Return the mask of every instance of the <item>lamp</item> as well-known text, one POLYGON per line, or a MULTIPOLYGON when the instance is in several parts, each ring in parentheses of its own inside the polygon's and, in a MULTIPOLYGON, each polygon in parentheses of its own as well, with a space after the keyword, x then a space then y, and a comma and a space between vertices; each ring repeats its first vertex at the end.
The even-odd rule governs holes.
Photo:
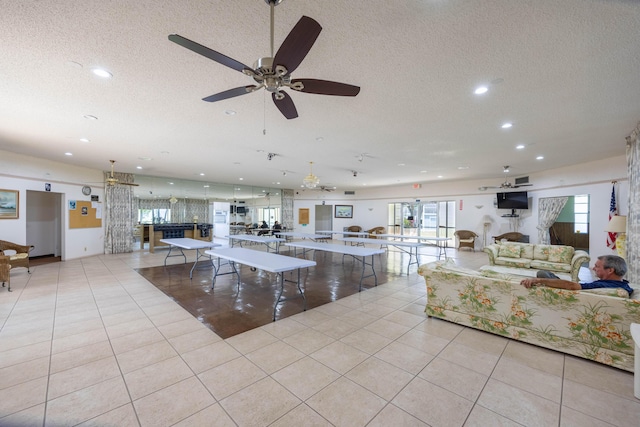
POLYGON ((310 172, 303 180, 303 185, 307 188, 312 189, 317 187, 320 182, 319 178, 312 173, 312 166, 313 162, 310 162, 310 172))
POLYGON ((616 242, 616 247, 618 255, 626 259, 626 239, 627 217, 625 216, 617 215, 612 217, 605 229, 606 232, 617 233, 616 242))
POLYGON ((486 247, 486 243, 488 232, 490 228, 493 221, 493 219, 488 215, 484 215, 482 219, 483 223, 483 247, 486 247))

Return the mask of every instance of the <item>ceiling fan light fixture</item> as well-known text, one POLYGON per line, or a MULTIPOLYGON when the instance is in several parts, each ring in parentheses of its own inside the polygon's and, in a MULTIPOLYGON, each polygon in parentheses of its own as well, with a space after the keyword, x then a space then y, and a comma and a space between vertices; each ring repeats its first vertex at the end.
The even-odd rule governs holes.
POLYGON ((315 188, 319 185, 320 181, 319 178, 312 173, 312 166, 313 162, 310 162, 310 172, 303 180, 303 185, 307 188, 311 189, 315 188))

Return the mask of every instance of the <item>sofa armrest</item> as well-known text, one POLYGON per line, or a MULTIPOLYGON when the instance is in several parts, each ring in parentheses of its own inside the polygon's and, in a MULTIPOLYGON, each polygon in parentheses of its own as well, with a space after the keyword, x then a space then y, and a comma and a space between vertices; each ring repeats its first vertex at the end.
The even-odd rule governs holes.
POLYGON ((499 245, 495 244, 492 244, 485 247, 484 247, 483 251, 488 254, 489 258, 489 261, 490 265, 495 265, 495 260, 498 256, 499 250, 499 245))
POLYGON ((589 263, 590 259, 589 255, 586 251, 582 250, 576 250, 572 259, 571 264, 571 280, 575 282, 579 282, 579 274, 580 268, 583 263, 589 263))
POLYGON ((12 250, 16 252, 17 253, 28 253, 35 247, 28 245, 21 245, 14 243, 6 241, 0 241, 0 250, 4 251, 8 250, 12 250))

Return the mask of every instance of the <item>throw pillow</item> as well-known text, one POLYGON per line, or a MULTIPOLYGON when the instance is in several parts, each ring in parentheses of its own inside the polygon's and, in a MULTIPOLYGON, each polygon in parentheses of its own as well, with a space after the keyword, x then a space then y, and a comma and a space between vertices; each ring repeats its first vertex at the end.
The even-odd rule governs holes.
POLYGON ((541 260, 545 261, 548 260, 549 253, 549 249, 550 245, 546 245, 536 244, 534 248, 534 255, 533 259, 537 260, 541 260))
POLYGON ((621 288, 597 288, 593 289, 584 289, 579 292, 599 295, 603 295, 628 299, 629 295, 627 291, 621 288))
POLYGON ((521 250, 519 245, 501 245, 499 251, 499 257, 518 258, 520 258, 520 252, 521 250))
POLYGON ((570 246, 549 246, 549 254, 548 261, 553 262, 559 263, 570 264, 574 254, 574 248, 570 246))

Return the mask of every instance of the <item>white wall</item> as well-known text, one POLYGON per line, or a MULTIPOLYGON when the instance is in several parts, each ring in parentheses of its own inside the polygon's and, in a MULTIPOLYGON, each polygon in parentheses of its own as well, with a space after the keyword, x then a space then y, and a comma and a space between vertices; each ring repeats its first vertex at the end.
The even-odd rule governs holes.
MULTIPOLYGON (((350 225, 360 225, 365 229, 387 225, 387 206, 389 202, 433 201, 456 200, 456 228, 474 230, 481 235, 482 229, 481 219, 486 213, 496 220, 489 234, 498 234, 502 231, 509 231, 509 220, 499 216, 503 213, 492 206, 496 190, 478 191, 479 186, 494 185, 502 179, 477 181, 462 181, 439 183, 424 183, 420 189, 413 189, 411 185, 393 186, 375 189, 362 189, 357 191, 355 196, 345 196, 340 190, 325 192, 296 190, 294 202, 294 225, 296 231, 313 232, 315 220, 315 205, 324 202, 329 205, 342 204, 354 205, 354 217, 350 219, 333 218, 334 231, 350 225), (298 208, 310 208, 310 223, 306 228, 298 225, 298 208)), ((535 185, 528 188, 532 202, 531 209, 518 219, 519 231, 531 235, 531 242, 537 242, 537 200, 542 197, 551 197, 559 195, 589 194, 591 198, 591 219, 590 250, 592 254, 614 253, 604 245, 606 237, 603 230, 607 223, 612 179, 619 182, 618 202, 621 215, 628 213, 628 181, 626 177, 626 158, 621 156, 530 175, 530 181, 535 185)), ((20 190, 20 218, 15 220, 0 220, 0 239, 26 244, 26 190, 44 191, 45 183, 52 183, 52 192, 61 193, 63 207, 71 200, 91 200, 88 196, 81 195, 82 185, 103 181, 103 172, 20 155, 0 150, 0 188, 20 190)), ((62 258, 66 260, 103 253, 104 223, 102 228, 78 229, 68 229, 68 210, 63 208, 62 258)), ((93 184, 93 193, 104 199, 104 186, 93 184)))
POLYGON ((495 185, 503 179, 459 181, 439 183, 423 183, 420 189, 414 189, 412 185, 403 185, 372 189, 358 189, 355 196, 346 196, 338 190, 330 193, 307 190, 296 192, 294 202, 294 219, 297 226, 299 208, 309 208, 311 215, 310 224, 307 228, 312 230, 314 222, 314 205, 319 204, 354 204, 354 219, 334 219, 334 230, 342 230, 342 226, 359 225, 366 229, 387 224, 387 205, 392 202, 439 201, 451 200, 456 202, 456 228, 472 230, 482 237, 484 215, 489 215, 493 221, 488 233, 488 244, 491 236, 511 231, 517 226, 518 231, 530 236, 530 241, 535 244, 538 240, 537 222, 538 198, 586 194, 590 195, 590 252, 595 255, 615 253, 606 246, 606 235, 603 231, 607 224, 612 181, 618 181, 617 195, 619 212, 623 215, 628 214, 628 181, 626 175, 626 157, 620 156, 530 175, 530 181, 534 186, 521 188, 528 191, 531 205, 529 210, 520 212, 521 217, 514 219, 501 217, 508 212, 494 208, 494 202, 497 189, 479 191, 478 187, 495 185))
MULTIPOLYGON (((81 191, 83 185, 92 182, 103 182, 103 172, 99 171, 71 166, 46 160, 33 158, 8 152, 0 151, 0 188, 15 190, 19 190, 19 219, 0 219, 0 239, 22 244, 33 244, 28 242, 26 229, 27 219, 26 209, 27 203, 27 190, 40 191, 45 191, 45 183, 51 183, 51 192, 62 194, 63 216, 62 259, 67 260, 104 253, 103 243, 104 237, 104 220, 102 228, 70 229, 69 224, 68 210, 64 208, 70 200, 90 200, 90 196, 84 196, 81 191)), ((99 195, 102 202, 105 197, 102 184, 92 185, 93 193, 99 195)))

